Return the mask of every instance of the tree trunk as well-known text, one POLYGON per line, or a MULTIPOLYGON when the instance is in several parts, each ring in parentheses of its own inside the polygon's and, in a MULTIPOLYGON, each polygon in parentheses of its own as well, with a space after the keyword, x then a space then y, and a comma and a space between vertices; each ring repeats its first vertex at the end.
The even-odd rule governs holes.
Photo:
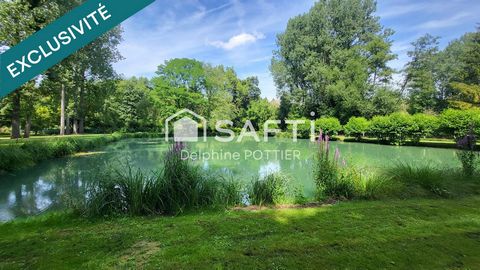
POLYGON ((28 138, 30 137, 31 129, 31 117, 29 114, 26 118, 24 134, 24 138, 28 138))
POLYGON ((65 135, 65 87, 63 83, 62 82, 61 91, 61 108, 60 125, 60 134, 61 136, 65 135))
POLYGON ((79 122, 78 124, 78 128, 79 134, 84 134, 84 118, 82 115, 81 118, 77 121, 79 122))
POLYGON ((84 132, 84 125, 85 113, 84 104, 85 86, 85 80, 82 80, 81 84, 79 101, 79 105, 78 124, 78 130, 80 134, 83 134, 84 132))
POLYGON ((66 116, 66 126, 65 133, 66 135, 70 135, 71 133, 71 131, 70 118, 68 114, 66 116))
POLYGON ((12 109, 11 120, 11 137, 12 139, 16 139, 20 138, 20 112, 21 108, 20 99, 20 92, 18 89, 15 93, 14 91, 12 103, 13 103, 12 109))
POLYGON ((78 121, 75 117, 73 120, 73 134, 78 134, 78 121))

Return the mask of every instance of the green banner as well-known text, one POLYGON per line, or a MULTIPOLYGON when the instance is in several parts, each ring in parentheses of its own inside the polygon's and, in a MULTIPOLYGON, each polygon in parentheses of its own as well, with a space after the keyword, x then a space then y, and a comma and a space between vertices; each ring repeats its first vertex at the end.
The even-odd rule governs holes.
POLYGON ((90 0, 88 1, 42 29, 17 45, 0 55, 0 97, 4 97, 22 85, 61 61, 62 60, 93 41, 98 37, 103 34, 148 5, 156 0, 90 0))

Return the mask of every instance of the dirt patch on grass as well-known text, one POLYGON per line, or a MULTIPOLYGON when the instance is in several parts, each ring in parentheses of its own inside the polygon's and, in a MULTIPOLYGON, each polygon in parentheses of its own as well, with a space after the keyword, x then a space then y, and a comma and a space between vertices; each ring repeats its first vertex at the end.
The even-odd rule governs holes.
POLYGON ((143 268, 146 264, 151 256, 160 251, 160 243, 151 241, 139 241, 133 245, 127 250, 125 251, 125 255, 122 256, 119 261, 120 265, 127 266, 133 266, 136 268, 143 268))
POLYGON ((334 199, 322 202, 313 202, 302 204, 287 204, 272 206, 262 206, 254 205, 241 207, 237 207, 233 208, 233 210, 238 211, 255 211, 271 209, 292 209, 311 208, 326 207, 331 206, 339 202, 338 200, 332 200, 334 199))

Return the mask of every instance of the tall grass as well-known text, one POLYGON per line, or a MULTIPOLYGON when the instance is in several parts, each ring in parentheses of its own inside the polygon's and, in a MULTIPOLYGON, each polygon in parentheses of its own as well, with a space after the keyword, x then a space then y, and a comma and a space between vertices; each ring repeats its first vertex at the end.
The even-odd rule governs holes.
POLYGON ((210 174, 187 160, 182 159, 180 153, 184 146, 180 144, 174 144, 165 155, 162 169, 157 173, 146 174, 139 170, 135 170, 128 166, 126 172, 115 171, 104 173, 100 176, 99 180, 90 187, 84 202, 77 205, 77 210, 88 216, 140 215, 162 214, 167 215, 174 215, 189 210, 207 207, 226 206, 232 206, 240 203, 240 186, 232 181, 223 181, 224 179, 210 174))
POLYGON ((316 199, 320 201, 327 199, 352 199, 356 198, 369 199, 374 199, 386 196, 391 192, 391 182, 389 177, 385 177, 381 175, 365 174, 353 167, 349 167, 344 159, 341 159, 341 153, 337 147, 332 155, 330 147, 330 139, 328 135, 324 136, 320 133, 318 144, 318 150, 316 164, 314 171, 314 179, 316 186, 316 199))
POLYGON ((281 173, 272 173, 262 177, 258 177, 253 179, 249 188, 248 192, 250 203, 256 205, 274 205, 288 202, 289 197, 289 190, 291 181, 289 177, 281 173))
POLYGON ((402 197, 419 196, 431 194, 443 197, 449 197, 450 193, 447 188, 447 181, 459 181, 463 177, 461 172, 457 170, 451 170, 447 171, 430 165, 417 166, 406 163, 400 163, 395 166, 385 170, 384 175, 391 178, 396 183, 402 185, 403 189, 399 187, 398 191, 405 194, 397 193, 402 197))

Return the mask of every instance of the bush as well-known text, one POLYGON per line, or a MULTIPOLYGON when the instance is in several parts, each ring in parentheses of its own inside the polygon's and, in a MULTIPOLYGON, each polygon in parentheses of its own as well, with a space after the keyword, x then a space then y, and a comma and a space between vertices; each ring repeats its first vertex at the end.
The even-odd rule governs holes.
MULTIPOLYGON (((309 139, 310 138, 311 130, 311 123, 309 119, 305 118, 300 118, 302 119, 296 119, 299 121, 304 121, 304 123, 302 124, 298 124, 297 129, 297 133, 299 138, 309 139)), ((293 125, 288 123, 287 128, 288 133, 293 134, 293 125)))
POLYGON ((333 136, 334 135, 338 135, 339 132, 342 131, 342 126, 337 118, 333 117, 328 117, 326 118, 320 118, 315 121, 315 126, 317 130, 322 130, 325 135, 333 136))
POLYGON ((351 117, 348 122, 344 127, 345 133, 348 136, 352 136, 359 140, 364 136, 369 129, 370 122, 365 118, 363 117, 351 117))
POLYGON ((433 136, 440 126, 440 122, 437 116, 419 113, 414 115, 413 116, 414 125, 411 131, 411 138, 414 143, 419 143, 422 138, 433 136))
POLYGON ((440 124, 441 128, 445 135, 450 136, 457 140, 459 138, 466 136, 472 128, 473 128, 476 135, 480 135, 480 110, 478 109, 462 110, 448 109, 441 113, 440 120, 440 124))
POLYGON ((262 178, 257 178, 252 181, 249 192, 250 203, 254 205, 274 205, 287 202, 287 195, 290 179, 284 175, 280 173, 273 173, 269 174, 262 178))
POLYGON ((388 141, 389 135, 390 137, 390 131, 391 127, 390 118, 386 116, 374 116, 370 122, 369 130, 369 134, 374 137, 381 141, 388 141))
POLYGON ((479 155, 475 150, 476 146, 476 136, 470 131, 471 134, 467 135, 458 142, 457 144, 460 149, 457 153, 457 157, 458 157, 462 165, 463 171, 465 175, 470 177, 473 176, 477 168, 477 162, 479 155))
POLYGON ((389 139, 390 143, 402 144, 412 135, 412 131, 416 129, 415 123, 411 115, 407 113, 402 113, 394 113, 389 116, 389 121, 390 125, 389 132, 389 139))
MULTIPOLYGON (((340 163, 340 153, 337 147, 333 159, 330 154, 330 143, 328 139, 321 136, 319 143, 319 149, 317 159, 317 164, 314 173, 315 177, 314 179, 316 186, 316 194, 317 200, 322 200, 328 197, 331 198, 343 198, 350 199, 354 197, 355 188, 349 171, 341 167, 340 163)), ((345 166, 344 161, 341 166, 345 166)))

